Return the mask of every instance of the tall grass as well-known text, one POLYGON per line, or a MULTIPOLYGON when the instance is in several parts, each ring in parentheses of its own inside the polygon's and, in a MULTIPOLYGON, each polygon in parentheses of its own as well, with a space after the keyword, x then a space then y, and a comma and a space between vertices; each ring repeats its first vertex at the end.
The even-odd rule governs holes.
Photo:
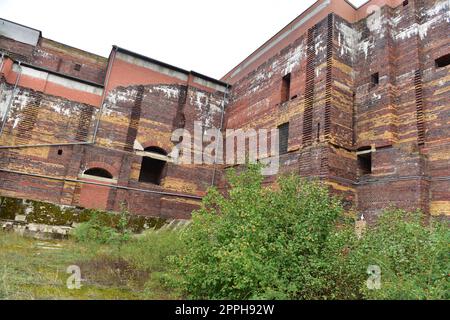
POLYGON ((168 257, 182 253, 185 246, 183 242, 180 239, 180 234, 178 231, 163 230, 159 231, 150 231, 141 237, 132 240, 122 247, 121 252, 121 256, 138 268, 151 272, 160 272, 169 271, 169 264, 167 260, 168 257))
POLYGON ((0 231, 0 299, 150 299, 177 299, 181 297, 177 290, 166 279, 172 279, 174 272, 167 258, 173 254, 178 254, 183 251, 183 246, 179 238, 179 231, 149 231, 138 237, 132 237, 119 246, 117 242, 102 244, 85 238, 83 242, 75 239, 55 242, 27 239, 12 233, 4 233, 0 231), (81 290, 68 290, 66 286, 67 277, 66 270, 69 265, 80 265, 83 280, 81 290), (58 243, 62 247, 58 250, 46 250, 41 248, 42 245, 50 245, 58 243))

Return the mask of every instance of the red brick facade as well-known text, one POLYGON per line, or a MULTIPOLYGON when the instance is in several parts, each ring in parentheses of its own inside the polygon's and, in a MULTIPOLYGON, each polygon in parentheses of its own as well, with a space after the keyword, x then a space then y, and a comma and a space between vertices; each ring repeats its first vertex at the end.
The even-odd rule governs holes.
POLYGON ((272 129, 289 122, 288 153, 281 155, 281 173, 294 172, 302 176, 320 177, 335 192, 344 196, 346 206, 373 220, 382 209, 391 205, 409 209, 420 209, 435 216, 450 215, 450 66, 444 64, 450 50, 450 12, 448 0, 372 0, 357 10, 344 0, 320 0, 219 81, 115 47, 107 59, 43 38, 40 34, 35 42, 26 43, 0 35, 0 49, 4 54, 1 64, 0 110, 8 115, 0 140, 0 195, 47 201, 62 204, 118 211, 124 202, 134 214, 187 219, 213 181, 219 181, 223 168, 206 165, 178 165, 168 162, 161 176, 160 185, 143 182, 140 175, 147 147, 168 154, 174 145, 170 138, 174 129, 183 128, 193 131, 194 122, 199 121, 206 127, 222 128, 222 110, 225 103, 224 126, 229 129, 272 129), (110 177, 99 178, 84 174, 88 169, 104 169, 110 177))

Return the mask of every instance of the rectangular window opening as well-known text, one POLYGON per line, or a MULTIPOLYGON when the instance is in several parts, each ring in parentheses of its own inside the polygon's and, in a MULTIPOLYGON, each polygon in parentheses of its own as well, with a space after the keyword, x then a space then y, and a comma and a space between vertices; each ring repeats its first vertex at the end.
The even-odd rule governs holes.
POLYGON ((358 155, 358 168, 359 170, 360 176, 368 175, 372 173, 372 153, 371 152, 367 153, 358 155))
POLYGON ((319 142, 320 142, 320 123, 318 123, 317 126, 317 132, 316 141, 319 142))
POLYGON ((379 74, 378 72, 371 75, 371 88, 373 88, 377 86, 378 86, 379 82, 379 74))
POLYGON ((410 1, 406 0, 404 1, 403 2, 403 6, 406 6, 410 3, 408 2, 410 1))
POLYGON ((442 56, 435 60, 436 68, 442 68, 448 66, 450 63, 450 52, 449 54, 442 56))
POLYGON ((81 69, 81 64, 77 64, 79 63, 75 64, 74 69, 76 71, 80 71, 81 69))
POLYGON ((282 80, 281 97, 281 103, 284 103, 290 100, 290 91, 291 79, 291 75, 290 73, 286 75, 285 75, 282 80))
POLYGON ((289 123, 286 123, 279 126, 278 125, 279 135, 279 151, 280 155, 285 154, 288 152, 288 148, 289 130, 289 123))

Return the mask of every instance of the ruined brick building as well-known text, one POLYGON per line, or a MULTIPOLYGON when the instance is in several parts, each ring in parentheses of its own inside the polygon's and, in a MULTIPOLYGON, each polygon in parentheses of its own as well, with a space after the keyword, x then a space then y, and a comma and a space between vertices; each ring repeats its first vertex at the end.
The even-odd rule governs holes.
POLYGON ((134 214, 187 219, 209 186, 223 183, 222 174, 224 167, 219 165, 176 165, 168 155, 174 144, 170 138, 176 128, 192 129, 195 121, 200 121, 205 128, 280 128, 281 173, 294 172, 302 176, 320 177, 333 191, 344 196, 345 204, 372 220, 387 204, 409 209, 419 208, 434 216, 450 215, 450 13, 448 0, 372 0, 358 8, 343 0, 319 0, 222 78, 218 80, 160 62, 114 45, 108 59, 44 38, 40 31, 5 20, 0 20, 0 106, 2 123, 0 141, 0 195, 14 198, 31 199, 71 206, 117 210, 124 201, 134 214))

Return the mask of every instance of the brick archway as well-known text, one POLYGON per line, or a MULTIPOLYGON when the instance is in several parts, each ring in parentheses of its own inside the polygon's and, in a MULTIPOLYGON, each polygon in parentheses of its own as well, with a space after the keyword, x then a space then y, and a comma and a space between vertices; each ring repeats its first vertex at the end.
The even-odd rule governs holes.
POLYGON ((117 169, 114 167, 104 162, 96 161, 90 161, 84 165, 84 169, 79 173, 84 173, 85 171, 93 168, 97 168, 105 170, 109 172, 113 177, 113 178, 117 178, 119 173, 117 169))
POLYGON ((100 163, 91 162, 78 180, 82 181, 80 190, 79 203, 80 206, 91 209, 107 210, 109 197, 112 189, 109 185, 115 184, 117 182, 114 178, 114 167, 100 163))

